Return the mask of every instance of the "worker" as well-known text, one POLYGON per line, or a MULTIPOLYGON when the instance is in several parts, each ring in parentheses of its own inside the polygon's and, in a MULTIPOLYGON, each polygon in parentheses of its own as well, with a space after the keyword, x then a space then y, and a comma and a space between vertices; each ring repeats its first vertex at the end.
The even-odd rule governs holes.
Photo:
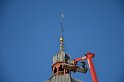
POLYGON ((81 64, 82 62, 82 68, 86 69, 85 68, 85 66, 86 64, 84 60, 82 60, 81 64))

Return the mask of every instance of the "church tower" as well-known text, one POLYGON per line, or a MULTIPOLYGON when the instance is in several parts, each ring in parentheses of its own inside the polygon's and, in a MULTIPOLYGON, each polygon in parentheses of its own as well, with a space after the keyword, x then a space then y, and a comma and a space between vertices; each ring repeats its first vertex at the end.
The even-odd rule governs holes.
POLYGON ((64 16, 62 12, 61 17, 60 23, 61 27, 60 42, 60 49, 57 54, 53 56, 52 70, 52 74, 51 77, 45 82, 82 82, 82 81, 74 79, 71 77, 71 71, 67 69, 64 68, 64 64, 68 64, 68 60, 72 59, 71 58, 70 55, 67 54, 64 50, 64 39, 63 34, 64 30, 63 29, 62 20, 64 16))

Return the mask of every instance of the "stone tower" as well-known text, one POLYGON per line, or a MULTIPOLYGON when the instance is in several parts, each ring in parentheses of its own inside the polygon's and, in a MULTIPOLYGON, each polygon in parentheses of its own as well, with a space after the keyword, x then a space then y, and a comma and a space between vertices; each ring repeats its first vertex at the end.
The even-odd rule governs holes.
POLYGON ((64 41, 63 32, 64 32, 62 23, 63 21, 62 22, 64 15, 65 14, 61 13, 60 25, 61 27, 60 42, 60 49, 56 55, 54 56, 53 57, 52 69, 52 73, 51 77, 45 82, 82 82, 82 81, 74 79, 71 77, 71 71, 66 69, 64 69, 64 64, 68 64, 68 60, 70 60, 71 56, 70 58, 70 54, 69 56, 66 52, 65 54, 64 47, 64 41))
POLYGON ((45 82, 82 82, 82 81, 74 79, 71 77, 71 71, 63 68, 63 65, 68 63, 67 59, 68 60, 70 60, 71 56, 70 58, 70 54, 69 56, 66 52, 65 54, 64 47, 64 39, 62 34, 60 37, 60 49, 56 55, 54 56, 53 56, 52 71, 52 76, 45 82))

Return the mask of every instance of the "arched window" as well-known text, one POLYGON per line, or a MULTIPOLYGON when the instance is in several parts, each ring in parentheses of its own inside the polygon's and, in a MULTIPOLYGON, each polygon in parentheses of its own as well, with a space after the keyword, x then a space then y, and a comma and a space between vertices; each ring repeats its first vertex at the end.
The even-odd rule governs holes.
POLYGON ((55 66, 54 71, 54 75, 57 71, 57 68, 55 66))
POLYGON ((64 71, 64 68, 63 70, 62 65, 60 65, 59 70, 60 71, 64 71))

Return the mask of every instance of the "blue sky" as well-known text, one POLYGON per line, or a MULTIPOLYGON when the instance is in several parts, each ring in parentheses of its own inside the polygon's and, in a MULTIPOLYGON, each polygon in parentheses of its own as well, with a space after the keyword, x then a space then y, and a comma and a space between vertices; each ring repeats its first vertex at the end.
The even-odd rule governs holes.
MULTIPOLYGON (((59 38, 60 34, 59 15, 61 11, 64 11, 64 27, 65 49, 66 53, 71 55, 72 59, 78 57, 82 56, 88 51, 95 53, 96 57, 93 59, 99 82, 124 82, 123 76, 124 62, 123 58, 124 58, 123 52, 124 50, 124 0, 93 0, 95 1, 89 0, 1 0, 0 3, 0 82, 43 82, 43 80, 47 80, 51 75, 52 56, 56 54, 59 50, 59 38)), ((72 73, 72 76, 78 79, 83 80, 83 82, 92 82, 91 77, 88 71, 87 74, 76 73, 76 74, 72 73)))

